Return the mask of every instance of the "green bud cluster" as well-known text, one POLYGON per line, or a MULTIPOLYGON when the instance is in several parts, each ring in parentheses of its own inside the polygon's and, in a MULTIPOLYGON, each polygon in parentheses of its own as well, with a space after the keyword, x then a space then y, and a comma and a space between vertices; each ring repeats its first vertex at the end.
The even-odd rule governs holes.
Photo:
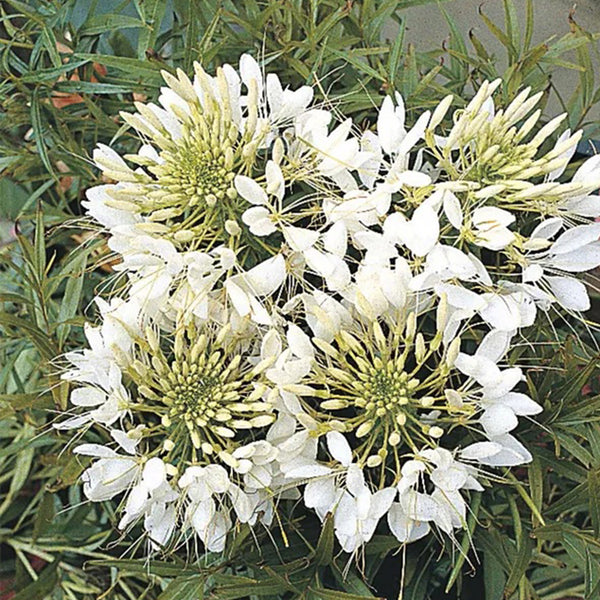
POLYGON ((218 70, 217 79, 218 95, 205 73, 198 73, 202 95, 201 99, 189 81, 167 77, 172 87, 187 99, 187 111, 178 106, 170 107, 182 130, 175 135, 146 104, 136 104, 139 114, 123 114, 124 119, 143 134, 146 143, 155 149, 160 160, 151 159, 144 153, 126 156, 129 160, 143 167, 144 171, 130 172, 135 179, 131 184, 111 190, 114 207, 134 211, 146 218, 145 229, 188 249, 226 242, 230 237, 225 225, 228 221, 237 222, 248 204, 237 195, 233 182, 237 174, 251 175, 258 156, 258 149, 266 132, 257 130, 256 90, 251 90, 247 107, 248 115, 242 126, 233 119, 235 99, 230 99, 225 76, 218 70))
POLYGON ((128 371, 140 396, 140 404, 130 407, 156 414, 158 422, 155 435, 172 442, 169 446, 170 460, 196 461, 198 451, 207 455, 235 450, 235 439, 239 431, 268 426, 274 419, 271 405, 262 399, 267 387, 257 380, 257 375, 245 359, 239 344, 227 327, 215 332, 199 333, 193 325, 175 333, 173 343, 163 350, 154 331, 148 330, 145 341, 138 344, 138 356, 128 371))
POLYGON ((360 444, 355 452, 367 466, 384 468, 394 465, 394 472, 399 473, 401 466, 400 456, 406 452, 417 452, 423 445, 435 446, 438 438, 444 435, 446 426, 465 422, 473 413, 472 407, 449 402, 445 392, 458 348, 457 342, 445 349, 441 348, 441 333, 444 323, 443 315, 438 315, 440 331, 427 342, 423 334, 417 331, 416 314, 410 313, 382 326, 376 321, 364 324, 360 330, 341 330, 330 343, 315 339, 315 345, 320 350, 309 383, 321 390, 315 395, 325 397, 319 404, 321 412, 316 413, 317 420, 337 430, 353 431, 360 444), (441 416, 433 423, 427 419, 427 413, 436 410, 441 416), (335 412, 335 419, 326 413, 335 412))

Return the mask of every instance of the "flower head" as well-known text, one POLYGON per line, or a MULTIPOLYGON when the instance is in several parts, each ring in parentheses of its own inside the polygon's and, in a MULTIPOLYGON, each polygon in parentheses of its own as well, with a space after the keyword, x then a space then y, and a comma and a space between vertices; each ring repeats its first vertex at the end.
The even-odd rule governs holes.
POLYGON ((166 458, 175 464, 197 462, 200 456, 233 452, 236 446, 234 441, 242 431, 264 427, 274 420, 270 405, 260 400, 265 388, 257 379, 252 365, 248 360, 252 346, 232 333, 229 327, 208 327, 200 331, 191 324, 174 333, 173 339, 165 345, 150 328, 146 333, 146 339, 137 345, 134 359, 126 372, 138 395, 131 407, 131 412, 139 410, 145 421, 152 419, 156 424, 151 434, 157 446, 161 443, 167 449, 166 458))

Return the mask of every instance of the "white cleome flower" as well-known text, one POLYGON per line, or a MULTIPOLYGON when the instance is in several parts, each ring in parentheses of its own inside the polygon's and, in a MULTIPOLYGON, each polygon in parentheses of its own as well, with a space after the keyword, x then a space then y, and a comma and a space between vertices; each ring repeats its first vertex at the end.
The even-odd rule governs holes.
POLYGON ((409 127, 402 96, 384 98, 373 129, 359 132, 352 120, 312 105, 313 88, 289 89, 246 54, 237 68, 223 64, 212 77, 196 63, 194 76, 167 73, 157 104, 136 104, 137 112, 122 116, 143 142, 135 154, 122 154, 101 144, 93 154, 106 182, 88 191, 84 203, 89 218, 101 227, 124 285, 108 301, 97 299, 100 324, 84 326, 88 348, 68 353, 63 379, 72 384, 69 413, 55 428, 69 433, 96 427, 106 443, 79 445, 74 452, 92 460, 82 477, 84 495, 92 502, 119 498, 119 528, 143 527, 153 552, 198 539, 207 552, 224 552, 242 522, 249 527, 277 522, 282 499, 300 500, 324 522, 330 520, 342 550, 354 555, 386 526, 402 545, 433 533, 451 538, 466 525, 471 492, 501 483, 490 471, 531 463, 533 456, 518 425, 534 420, 543 408, 524 392, 524 370, 513 362, 513 338, 528 341, 531 328, 549 307, 575 314, 590 308, 589 294, 579 275, 600 266, 600 204, 593 191, 600 186, 600 159, 589 158, 567 182, 564 173, 582 133, 565 131, 554 144, 544 144, 561 126, 563 116, 542 124, 538 95, 524 89, 506 108, 495 107, 494 93, 501 81, 484 82, 464 108, 451 114, 452 97, 446 97, 432 113, 420 112, 409 127))

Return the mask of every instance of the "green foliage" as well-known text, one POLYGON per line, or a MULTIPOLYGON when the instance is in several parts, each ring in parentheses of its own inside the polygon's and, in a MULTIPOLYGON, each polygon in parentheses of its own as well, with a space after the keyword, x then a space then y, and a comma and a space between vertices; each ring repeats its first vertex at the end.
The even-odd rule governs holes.
MULTIPOLYGON (((91 299, 110 282, 110 259, 103 236, 84 231, 79 220, 85 190, 100 181, 88 158, 96 142, 113 143, 124 153, 138 144, 117 116, 137 99, 155 97, 161 84, 160 70, 190 69, 194 59, 211 68, 250 50, 289 84, 312 83, 325 103, 342 104, 345 112, 366 128, 372 122, 379 95, 399 90, 410 108, 432 106, 449 92, 465 99, 474 83, 501 76, 507 102, 525 85, 553 95, 552 71, 567 68, 579 72, 579 83, 569 99, 561 99, 573 128, 585 126, 588 136, 597 134, 598 124, 585 121, 600 96, 590 60, 596 38, 572 19, 569 34, 532 45, 534 0, 526 0, 526 21, 519 24, 514 0, 504 0, 505 26, 492 22, 481 8, 481 21, 505 48, 508 68, 501 72, 498 61, 472 31, 466 40, 446 11, 450 37, 444 47, 415 47, 405 42, 406 9, 432 0, 278 0, 270 2, 225 0, 7 0, 0 7, 0 445, 0 599, 6 586, 15 587, 15 599, 177 599, 294 598, 309 600, 349 600, 373 597, 403 588, 403 600, 461 598, 558 600, 569 597, 600 598, 600 386, 598 382, 597 351, 584 331, 577 339, 565 335, 570 329, 562 322, 551 323, 563 340, 559 348, 548 348, 527 372, 531 396, 546 407, 539 423, 523 427, 519 434, 535 452, 534 462, 509 480, 512 485, 473 496, 467 530, 452 544, 442 548, 434 538, 401 549, 392 537, 377 536, 354 564, 335 546, 331 519, 321 532, 316 521, 281 522, 280 531, 255 538, 243 526, 224 556, 202 555, 189 564, 176 556, 146 562, 136 533, 122 537, 115 531, 110 506, 83 503, 77 480, 85 466, 51 427, 56 412, 67 408, 68 386, 58 378, 63 353, 83 345, 83 321, 94 314, 91 299), (399 33, 387 41, 381 31, 393 21, 399 33), (389 573, 397 574, 398 585, 388 583, 389 573), (377 577, 383 562, 386 575, 377 577)), ((515 360, 526 366, 532 352, 526 347, 515 352, 515 360)))

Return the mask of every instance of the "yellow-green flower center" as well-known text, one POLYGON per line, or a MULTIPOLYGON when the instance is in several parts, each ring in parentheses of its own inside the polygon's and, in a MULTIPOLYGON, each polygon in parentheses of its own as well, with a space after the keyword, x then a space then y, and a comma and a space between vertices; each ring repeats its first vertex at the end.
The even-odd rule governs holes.
POLYGON ((252 367, 244 357, 239 342, 226 330, 200 334, 192 327, 175 334, 174 343, 167 349, 161 348, 155 335, 149 330, 146 335, 150 347, 141 346, 139 356, 128 371, 142 398, 140 404, 131 406, 132 411, 139 410, 157 415, 158 423, 150 432, 168 442, 169 459, 175 462, 193 462, 197 460, 197 451, 206 454, 233 451, 238 431, 263 427, 273 422, 274 416, 270 405, 262 400, 266 387, 253 372, 252 367))
POLYGON ((424 446, 437 446, 437 438, 444 435, 446 431, 469 420, 473 412, 470 406, 451 406, 445 394, 452 368, 447 359, 448 350, 442 347, 440 333, 426 341, 422 333, 415 333, 416 316, 412 314, 396 323, 386 323, 383 327, 376 321, 339 332, 331 343, 315 339, 315 344, 319 350, 312 371, 304 382, 315 389, 315 396, 322 399, 317 410, 312 413, 323 429, 333 429, 355 433, 357 443, 354 453, 357 461, 371 467, 382 467, 382 477, 401 472, 401 456, 407 452, 417 452, 424 446))
POLYGON ((191 365, 186 361, 172 363, 171 371, 168 375, 164 393, 163 401, 169 409, 168 414, 170 419, 183 418, 188 428, 192 432, 210 425, 217 425, 231 421, 233 416, 230 404, 240 399, 238 391, 242 384, 237 369, 223 368, 218 354, 214 354, 207 362, 205 355, 199 357, 199 361, 191 365))
POLYGON ((378 369, 372 366, 365 381, 359 381, 355 384, 356 392, 361 395, 355 401, 356 406, 364 409, 366 414, 373 419, 394 418, 404 414, 404 409, 412 400, 412 392, 419 383, 417 379, 410 379, 406 372, 399 370, 395 370, 393 362, 386 368, 378 369))

